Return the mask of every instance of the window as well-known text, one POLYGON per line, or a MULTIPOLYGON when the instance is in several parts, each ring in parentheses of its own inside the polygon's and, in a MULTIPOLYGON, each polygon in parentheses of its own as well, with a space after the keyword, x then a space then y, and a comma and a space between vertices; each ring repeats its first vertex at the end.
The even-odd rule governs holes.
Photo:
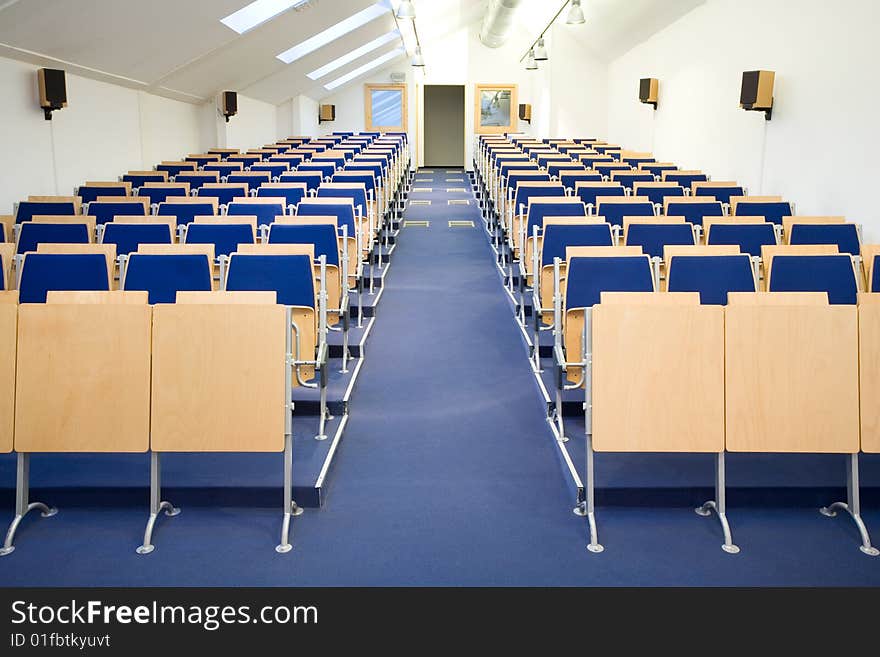
POLYGON ((405 85, 390 85, 368 84, 365 87, 365 126, 367 131, 396 131, 405 132, 407 128, 407 94, 405 85))

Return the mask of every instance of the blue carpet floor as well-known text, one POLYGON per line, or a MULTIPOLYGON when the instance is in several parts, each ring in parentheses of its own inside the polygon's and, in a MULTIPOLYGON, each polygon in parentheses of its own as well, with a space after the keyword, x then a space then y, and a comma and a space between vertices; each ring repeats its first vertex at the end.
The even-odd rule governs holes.
MULTIPOLYGON (((64 508, 54 519, 28 519, 19 535, 17 552, 0 560, 0 585, 264 585, 268 586, 353 585, 880 585, 880 561, 860 554, 854 526, 845 518, 828 519, 806 508, 729 508, 735 539, 744 551, 735 557, 720 551, 721 533, 716 520, 697 517, 690 507, 610 507, 597 510, 605 553, 595 556, 586 550, 585 522, 571 513, 569 496, 508 299, 504 294, 477 208, 470 194, 444 192, 456 174, 422 174, 434 191, 411 195, 433 203, 408 207, 405 219, 430 221, 429 228, 405 227, 401 231, 359 382, 351 403, 351 415, 324 510, 308 510, 294 523, 294 551, 284 556, 274 552, 281 517, 276 509, 185 506, 180 517, 161 519, 155 536, 156 552, 146 557, 136 556, 146 509, 64 508), (475 228, 449 228, 449 220, 473 220, 475 228), (470 205, 446 205, 449 198, 470 199, 470 205)), ((880 509, 869 508, 865 520, 880 533, 880 509)))

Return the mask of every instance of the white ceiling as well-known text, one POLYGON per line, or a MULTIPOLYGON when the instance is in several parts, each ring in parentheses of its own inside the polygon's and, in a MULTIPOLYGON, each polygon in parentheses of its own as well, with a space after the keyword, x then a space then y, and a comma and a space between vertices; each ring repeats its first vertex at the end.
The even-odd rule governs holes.
MULTIPOLYGON (((306 74, 397 27, 391 12, 289 65, 275 58, 277 54, 376 2, 378 0, 319 0, 303 11, 290 10, 240 36, 218 21, 247 4, 251 0, 6 0, 0 0, 0 54, 40 65, 65 68, 69 72, 124 85, 191 102, 205 102, 221 90, 230 89, 275 105, 300 93, 319 99, 328 93, 322 85, 401 45, 399 41, 390 43, 350 63, 315 83, 306 74)), ((602 59, 611 59, 658 31, 706 0, 584 0, 588 20, 582 35, 584 46, 602 59)), ((415 0, 420 39, 441 42, 444 35, 481 20, 487 0, 415 0)), ((556 5, 555 0, 525 0, 521 18, 538 33, 542 26, 529 24, 531 17, 546 14, 548 5, 556 5)))

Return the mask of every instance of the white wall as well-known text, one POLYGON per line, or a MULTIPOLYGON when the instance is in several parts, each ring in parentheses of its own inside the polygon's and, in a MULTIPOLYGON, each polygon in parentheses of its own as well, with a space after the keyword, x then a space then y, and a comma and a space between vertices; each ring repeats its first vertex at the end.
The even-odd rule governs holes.
POLYGON ((128 169, 151 168, 163 159, 174 159, 200 148, 199 107, 135 90, 71 75, 67 76, 68 107, 54 113, 52 121, 46 121, 39 107, 35 66, 0 57, 0 87, 5 93, 0 107, 0 141, 5 156, 0 160, 0 214, 11 214, 14 203, 31 195, 71 195, 76 186, 88 180, 115 180, 128 169))
POLYGON ((242 149, 257 148, 276 141, 277 123, 276 105, 257 100, 238 94, 237 99, 237 114, 229 119, 228 124, 221 118, 225 126, 225 147, 242 149))
POLYGON ((876 26, 880 23, 880 5, 872 0, 840 0, 832 4, 818 0, 710 0, 612 63, 609 72, 608 139, 630 148, 653 151, 658 158, 705 170, 715 179, 741 181, 752 194, 781 195, 794 204, 797 214, 840 215, 864 224, 866 240, 880 241, 880 216, 876 216, 875 187, 879 169, 875 155, 880 144, 880 131, 876 116, 878 106, 876 26), (765 122, 761 113, 743 111, 738 107, 741 72, 758 68, 776 71, 775 105, 771 122, 765 122), (638 79, 651 76, 660 79, 659 107, 656 113, 637 102, 638 79))

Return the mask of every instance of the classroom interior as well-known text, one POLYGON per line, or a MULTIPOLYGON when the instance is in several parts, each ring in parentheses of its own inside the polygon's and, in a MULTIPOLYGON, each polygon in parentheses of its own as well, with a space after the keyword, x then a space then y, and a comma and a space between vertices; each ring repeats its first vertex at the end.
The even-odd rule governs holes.
POLYGON ((880 131, 876 120, 879 5, 872 1, 769 0, 96 0, 16 0, 0 3, 0 494, 0 586, 880 586, 880 221, 874 201, 880 131))

